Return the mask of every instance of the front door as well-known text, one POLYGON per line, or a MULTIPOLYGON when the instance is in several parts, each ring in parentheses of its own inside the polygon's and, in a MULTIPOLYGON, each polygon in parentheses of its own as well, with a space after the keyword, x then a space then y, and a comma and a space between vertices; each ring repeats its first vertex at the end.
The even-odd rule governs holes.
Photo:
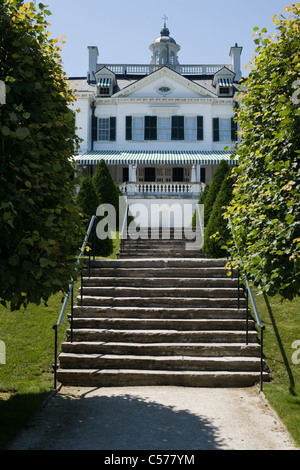
POLYGON ((173 182, 183 182, 184 180, 184 169, 182 168, 173 168, 173 182))
POLYGON ((145 168, 144 179, 145 182, 155 182, 155 168, 147 167, 149 168, 145 168))

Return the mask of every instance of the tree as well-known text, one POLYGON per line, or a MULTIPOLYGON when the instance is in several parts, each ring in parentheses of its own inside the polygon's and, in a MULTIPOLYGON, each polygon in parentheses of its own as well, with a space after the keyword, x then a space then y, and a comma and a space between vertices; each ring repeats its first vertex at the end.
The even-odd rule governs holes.
POLYGON ((255 286, 270 295, 279 293, 285 298, 291 299, 299 294, 300 280, 299 264, 300 230, 299 196, 300 192, 300 168, 299 164, 300 132, 299 90, 300 86, 300 30, 300 3, 285 8, 289 16, 272 17, 276 30, 275 36, 268 36, 265 28, 258 32, 258 27, 254 28, 257 48, 244 92, 241 97, 242 105, 239 109, 237 118, 241 129, 240 134, 241 142, 238 148, 239 164, 237 171, 237 180, 232 201, 228 208, 228 214, 231 219, 235 240, 239 249, 232 245, 230 252, 255 286), (239 261, 240 256, 243 266, 239 261))
POLYGON ((78 194, 76 198, 76 202, 82 210, 84 218, 89 222, 92 216, 96 215, 96 211, 99 204, 99 201, 95 191, 91 176, 86 176, 82 180, 78 194))
POLYGON ((99 201, 99 205, 106 204, 111 204, 115 208, 116 212, 116 227, 118 226, 119 210, 119 188, 117 188, 115 183, 113 180, 108 167, 104 160, 101 160, 98 164, 95 173, 93 177, 93 183, 95 191, 99 201))
POLYGON ((60 59, 58 41, 51 39, 46 18, 50 13, 41 3, 37 10, 33 3, 24 4, 16 0, 3 0, 0 5, 0 79, 6 83, 6 104, 0 106, 0 242, 0 296, 2 304, 10 303, 12 309, 19 309, 22 305, 26 307, 29 302, 38 303, 42 300, 46 301, 54 293, 68 288, 68 283, 74 275, 74 262, 70 254, 79 248, 83 233, 78 209, 74 202, 75 186, 73 165, 70 160, 78 146, 73 112, 68 107, 75 99, 72 92, 68 89, 60 59))
MULTIPOLYGON (((116 185, 113 180, 108 167, 104 160, 101 160, 98 164, 94 175, 92 180, 95 191, 99 202, 99 206, 105 204, 111 204, 115 208, 116 212, 115 228, 117 229, 118 225, 119 213, 119 194, 116 185)), ((103 256, 109 256, 113 251, 113 244, 111 236, 110 227, 106 227, 107 234, 107 238, 100 241, 100 254, 103 256)), ((101 220, 104 216, 99 219, 101 220)))
MULTIPOLYGON (((209 184, 206 184, 204 189, 200 196, 198 201, 198 205, 203 205, 205 201, 205 199, 208 193, 209 189, 209 184)), ((196 210, 193 215, 192 222, 192 226, 195 227, 196 225, 196 221, 197 219, 196 210)))
POLYGON ((218 166, 214 174, 206 196, 204 202, 204 222, 205 226, 207 226, 213 207, 214 203, 223 181, 230 168, 228 163, 223 159, 218 166))
POLYGON ((230 202, 232 198, 233 182, 233 176, 230 170, 225 177, 215 200, 208 224, 205 230, 203 247, 202 249, 205 255, 211 258, 215 258, 226 257, 227 253, 227 250, 223 248, 227 241, 230 235, 227 226, 228 226, 228 222, 224 215, 227 206, 230 202))

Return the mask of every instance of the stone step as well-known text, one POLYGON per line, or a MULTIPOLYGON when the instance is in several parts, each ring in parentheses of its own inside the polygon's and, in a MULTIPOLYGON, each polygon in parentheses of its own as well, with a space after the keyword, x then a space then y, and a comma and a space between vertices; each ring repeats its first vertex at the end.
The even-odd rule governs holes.
POLYGON ((95 354, 99 355, 106 354, 129 355, 150 356, 176 356, 191 355, 195 357, 225 357, 229 356, 242 357, 260 357, 260 347, 259 343, 248 343, 246 346, 245 342, 239 343, 228 343, 224 342, 213 343, 190 342, 172 343, 165 342, 149 343, 133 342, 129 343, 125 342, 116 342, 82 341, 78 342, 75 341, 71 342, 66 342, 62 343, 62 352, 66 353, 81 354, 95 354))
MULTIPOLYGON (((146 330, 138 329, 134 330, 102 329, 89 329, 86 328, 73 330, 73 341, 91 341, 138 342, 144 343, 171 342, 224 342, 228 343, 235 342, 246 342, 246 332, 237 330, 222 330, 182 331, 169 329, 165 330, 156 330, 150 329, 146 330)), ((254 330, 248 332, 248 342, 257 342, 257 332, 254 330)), ((70 330, 68 330, 66 335, 70 336, 70 330)))
MULTIPOLYGON (((160 252, 157 250, 137 251, 131 250, 133 251, 128 251, 122 252, 119 254, 119 258, 122 259, 140 258, 144 258, 148 257, 151 258, 156 257, 160 255, 160 252)), ((186 252, 178 251, 173 250, 175 251, 168 250, 170 251, 164 251, 164 255, 165 257, 176 258, 183 258, 181 257, 190 258, 194 258, 192 259, 203 257, 203 256, 200 252, 196 251, 197 252, 184 251, 186 252)))
MULTIPOLYGON (((201 371, 176 371, 175 373, 171 371, 151 371, 126 369, 122 370, 76 369, 69 369, 65 370, 59 369, 57 373, 58 380, 64 385, 77 386, 95 386, 99 387, 124 386, 160 386, 210 387, 249 387, 254 385, 260 380, 260 376, 259 372, 255 372, 201 371)), ((268 377, 265 373, 266 381, 268 377)))
MULTIPOLYGON (((157 297, 118 297, 110 296, 112 297, 98 296, 88 296, 84 295, 82 298, 82 306, 91 306, 130 307, 128 306, 137 307, 174 307, 189 308, 187 307, 206 308, 238 308, 238 302, 235 297, 229 298, 225 298, 191 297, 157 297)), ((245 307, 246 303, 245 299, 240 299, 240 307, 245 307)), ((81 296, 78 296, 77 301, 79 306, 81 304, 81 296)))
MULTIPOLYGON (((241 330, 246 328, 246 320, 220 319, 153 319, 123 318, 73 318, 73 329, 102 329, 109 328, 122 330, 127 329, 136 329, 143 330, 152 329, 163 330, 167 329, 178 330, 188 330, 197 331, 221 329, 222 330, 241 330)), ((248 323, 249 330, 254 328, 254 322, 250 319, 248 323)))
POLYGON ((197 258, 194 259, 160 258, 147 259, 143 260, 142 258, 136 259, 133 258, 124 260, 120 259, 112 259, 108 260, 102 259, 91 260, 91 267, 96 268, 154 268, 158 269, 167 268, 224 268, 227 263, 227 260, 219 259, 197 258))
POLYGON ((74 318, 147 318, 156 319, 163 318, 186 319, 209 318, 216 319, 220 318, 229 319, 246 319, 246 309, 228 308, 227 309, 223 308, 219 309, 215 308, 180 308, 140 307, 122 307, 124 306, 118 307, 74 306, 73 313, 74 318))
MULTIPOLYGON (((107 267, 103 266, 98 268, 91 268, 90 273, 91 277, 111 277, 109 276, 118 277, 132 277, 137 278, 139 277, 144 279, 149 278, 158 278, 165 277, 178 278, 191 277, 200 279, 202 278, 221 278, 226 279, 231 277, 223 267, 215 268, 184 268, 180 267, 164 268, 159 269, 148 267, 138 267, 136 268, 132 267, 128 268, 124 267, 107 267)), ((86 271, 86 275, 88 275, 88 268, 86 271)), ((118 260, 123 262, 126 260, 118 260)))
POLYGON ((158 370, 180 371, 184 370, 195 371, 237 371, 260 371, 260 358, 254 357, 209 357, 179 356, 152 356, 126 355, 111 355, 105 354, 100 356, 97 354, 84 354, 62 353, 60 356, 60 365, 61 369, 121 369, 158 370))
POLYGON ((144 298, 159 297, 169 298, 179 300, 176 298, 199 298, 197 299, 206 298, 237 298, 237 287, 226 287, 228 288, 214 287, 211 288, 207 287, 193 287, 189 288, 179 287, 163 287, 159 288, 157 287, 153 288, 149 287, 112 287, 106 286, 104 287, 84 286, 79 289, 80 295, 82 291, 84 296, 107 297, 138 297, 142 299, 144 298))
POLYGON ((103 286, 120 287, 174 287, 187 287, 191 288, 198 287, 237 287, 237 280, 230 277, 224 278, 200 278, 178 277, 174 278, 168 277, 145 277, 147 278, 140 277, 108 276, 106 277, 94 276, 92 277, 83 277, 82 283, 84 287, 88 286, 95 287, 103 286))

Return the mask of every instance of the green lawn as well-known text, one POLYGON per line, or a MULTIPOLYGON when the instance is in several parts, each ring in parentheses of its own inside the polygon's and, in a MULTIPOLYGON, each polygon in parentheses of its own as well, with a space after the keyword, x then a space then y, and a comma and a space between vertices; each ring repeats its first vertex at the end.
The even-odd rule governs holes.
MULTIPOLYGON (((15 434, 20 430, 45 399, 53 387, 53 372, 52 365, 54 361, 54 331, 52 327, 57 321, 62 305, 62 294, 57 294, 50 299, 47 307, 43 305, 31 305, 25 310, 11 312, 3 307, 0 308, 0 338, 6 345, 6 364, 0 364, 0 449, 4 448, 15 434)), ((58 330, 59 342, 63 341, 68 324, 66 315, 63 324, 58 330)), ((69 313, 70 307, 66 311, 69 313)))
POLYGON ((280 297, 278 296, 268 298, 263 295, 256 295, 255 299, 262 321, 265 326, 264 339, 264 348, 265 360, 271 371, 271 382, 263 384, 263 391, 269 402, 281 419, 290 433, 296 444, 300 449, 300 296, 291 302, 286 300, 282 302, 280 297), (293 345, 294 341, 299 341, 298 346, 293 345))

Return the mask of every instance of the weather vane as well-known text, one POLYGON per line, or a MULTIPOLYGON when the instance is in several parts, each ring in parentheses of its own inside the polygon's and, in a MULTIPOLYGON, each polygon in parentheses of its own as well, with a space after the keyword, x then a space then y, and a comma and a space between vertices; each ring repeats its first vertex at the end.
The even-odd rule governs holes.
POLYGON ((162 19, 164 20, 164 23, 166 27, 166 22, 168 19, 168 18, 165 14, 162 19))

